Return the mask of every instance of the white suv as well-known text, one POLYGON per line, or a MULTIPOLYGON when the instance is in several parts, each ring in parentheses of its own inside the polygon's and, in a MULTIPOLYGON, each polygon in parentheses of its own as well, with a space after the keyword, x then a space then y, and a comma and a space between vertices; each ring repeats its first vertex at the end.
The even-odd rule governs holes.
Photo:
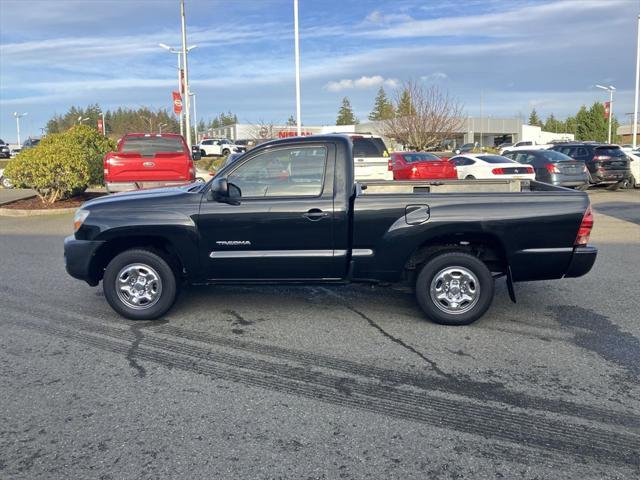
POLYGON ((201 156, 225 156, 232 153, 244 151, 244 147, 236 145, 228 139, 205 139, 200 142, 198 146, 200 149, 201 156))
POLYGON ((351 138, 353 145, 354 167, 355 180, 393 180, 393 172, 389 167, 389 163, 390 157, 386 145, 381 137, 369 134, 361 134, 356 133, 347 135, 351 138))

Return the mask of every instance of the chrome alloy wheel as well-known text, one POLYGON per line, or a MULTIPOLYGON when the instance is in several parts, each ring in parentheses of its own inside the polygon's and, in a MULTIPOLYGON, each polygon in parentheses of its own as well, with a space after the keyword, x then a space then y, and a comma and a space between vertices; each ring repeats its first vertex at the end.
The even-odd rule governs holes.
POLYGON ((480 284, 475 274, 470 270, 464 267, 454 266, 443 269, 436 274, 433 279, 430 286, 430 295, 432 300, 439 309, 448 314, 462 314, 472 309, 477 303, 480 297, 480 284))
POLYGON ((154 269, 147 265, 140 263, 136 263, 127 265, 120 270, 115 280, 116 284, 115 287, 119 300, 129 308, 140 310, 149 308, 157 303, 161 296, 162 290, 162 282, 158 273, 154 269))

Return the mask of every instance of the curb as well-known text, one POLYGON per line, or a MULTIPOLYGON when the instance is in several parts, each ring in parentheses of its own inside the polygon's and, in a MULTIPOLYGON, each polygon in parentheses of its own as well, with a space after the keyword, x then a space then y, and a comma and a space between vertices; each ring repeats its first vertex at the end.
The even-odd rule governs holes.
POLYGON ((0 208, 0 216, 11 217, 43 216, 47 216, 61 214, 72 213, 76 211, 78 207, 72 208, 48 209, 38 209, 32 210, 22 209, 18 209, 0 208))

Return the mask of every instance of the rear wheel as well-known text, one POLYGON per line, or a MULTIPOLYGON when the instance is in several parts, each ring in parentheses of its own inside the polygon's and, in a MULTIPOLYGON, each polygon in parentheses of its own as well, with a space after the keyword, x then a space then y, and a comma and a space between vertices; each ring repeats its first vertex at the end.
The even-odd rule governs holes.
POLYGON ((201 157, 206 157, 206 151, 204 150, 200 150, 201 157))
POLYGON ((476 177, 472 175, 467 175, 465 178, 465 180, 472 180, 476 179, 476 177))
POLYGON ((226 149, 222 150, 222 155, 225 156, 226 156, 230 154, 230 150, 229 149, 226 149))
POLYGON ((174 272, 166 260, 159 255, 151 251, 142 249, 132 249, 121 253, 112 259, 105 271, 103 281, 103 290, 106 298, 111 307, 122 316, 134 320, 149 320, 156 319, 168 311, 175 301, 177 290, 176 277, 174 272))
POLYGON ((607 190, 612 191, 616 191, 622 187, 624 187, 624 185, 625 181, 619 181, 621 182, 617 182, 608 186, 607 185, 607 190))
POLYGON ((438 255, 427 262, 421 269, 416 282, 416 296, 419 304, 428 318, 436 323, 448 325, 468 325, 480 318, 487 310, 492 302, 494 294, 494 281, 490 271, 484 263, 476 257, 466 253, 458 252, 451 252, 438 255))

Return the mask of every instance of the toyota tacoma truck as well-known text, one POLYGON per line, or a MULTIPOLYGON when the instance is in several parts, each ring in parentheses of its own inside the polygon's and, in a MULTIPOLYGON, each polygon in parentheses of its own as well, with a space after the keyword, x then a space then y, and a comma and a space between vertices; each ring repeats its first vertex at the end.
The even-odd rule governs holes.
POLYGON ((437 323, 459 325, 472 323, 488 310, 494 295, 494 280, 505 276, 510 297, 515 302, 514 282, 578 277, 590 271, 598 251, 588 244, 593 218, 587 194, 532 181, 504 180, 373 181, 365 184, 354 181, 353 141, 346 135, 321 135, 278 140, 260 145, 221 170, 210 182, 116 194, 87 202, 77 211, 74 221, 75 234, 65 239, 64 250, 67 273, 96 287, 101 280, 106 299, 116 312, 130 319, 157 319, 172 307, 180 284, 310 283, 343 284, 351 282, 391 283, 408 281, 425 316, 437 323))

